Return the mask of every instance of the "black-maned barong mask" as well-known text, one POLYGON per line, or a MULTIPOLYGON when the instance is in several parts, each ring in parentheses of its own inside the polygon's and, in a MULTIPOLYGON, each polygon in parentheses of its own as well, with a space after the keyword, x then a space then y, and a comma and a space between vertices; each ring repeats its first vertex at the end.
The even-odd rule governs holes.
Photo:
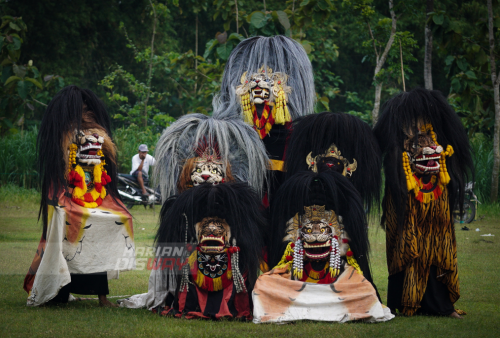
POLYGON ((317 155, 313 157, 311 152, 307 155, 306 160, 308 165, 308 169, 316 173, 330 170, 335 171, 345 176, 350 177, 357 168, 357 162, 355 158, 351 164, 346 158, 342 157, 340 151, 335 144, 332 144, 325 153, 317 155))
POLYGON ((229 247, 229 240, 231 235, 229 226, 226 221, 217 217, 208 217, 196 224, 196 230, 200 252, 207 254, 216 254, 223 253, 226 246, 229 247))
POLYGON ((419 176, 424 175, 432 175, 438 173, 440 168, 439 162, 443 148, 434 141, 432 128, 426 128, 427 125, 421 127, 416 137, 411 131, 407 133, 407 137, 404 143, 404 148, 408 155, 409 155, 411 168, 413 172, 419 176))
POLYGON ((452 155, 454 151, 451 145, 448 145, 446 151, 438 144, 436 135, 431 123, 423 124, 419 126, 417 135, 409 128, 405 131, 406 137, 403 147, 402 162, 406 178, 408 191, 414 191, 415 198, 421 202, 428 203, 437 199, 441 196, 444 186, 450 182, 450 177, 447 171, 446 164, 446 158, 452 155))

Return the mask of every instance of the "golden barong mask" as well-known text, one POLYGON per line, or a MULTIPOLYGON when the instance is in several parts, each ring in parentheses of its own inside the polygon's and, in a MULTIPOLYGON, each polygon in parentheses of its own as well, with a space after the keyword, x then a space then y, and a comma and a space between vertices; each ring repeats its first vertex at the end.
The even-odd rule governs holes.
POLYGON ((287 107, 287 95, 291 93, 292 88, 287 85, 288 76, 284 73, 278 72, 273 73, 272 69, 268 67, 265 70, 263 65, 258 73, 248 74, 248 72, 244 72, 240 79, 241 85, 236 87, 236 94, 240 97, 244 118, 247 123, 253 124, 253 112, 255 105, 259 105, 264 104, 274 106, 273 117, 276 123, 283 124, 292 120, 287 107))

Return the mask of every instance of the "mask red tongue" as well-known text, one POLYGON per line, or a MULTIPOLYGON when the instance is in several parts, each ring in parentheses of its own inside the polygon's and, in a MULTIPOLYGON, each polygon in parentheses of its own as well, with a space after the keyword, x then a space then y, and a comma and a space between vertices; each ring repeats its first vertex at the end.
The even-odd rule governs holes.
POLYGON ((427 162, 427 166, 429 167, 433 167, 436 166, 436 162, 434 160, 430 160, 427 162))
POLYGON ((330 163, 326 163, 326 165, 330 168, 334 166, 334 164, 330 163))
POLYGON ((96 155, 97 151, 93 150, 90 150, 88 153, 88 155, 96 155))

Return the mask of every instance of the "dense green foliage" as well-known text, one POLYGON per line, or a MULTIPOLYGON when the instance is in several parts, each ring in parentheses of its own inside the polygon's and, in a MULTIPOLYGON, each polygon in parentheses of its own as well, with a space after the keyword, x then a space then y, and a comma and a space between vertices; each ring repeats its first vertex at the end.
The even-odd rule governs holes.
MULTIPOLYGON (((383 83, 382 102, 403 89, 401 66, 402 55, 406 89, 424 85, 424 26, 428 21, 434 36, 432 68, 434 88, 443 92, 462 118, 472 140, 482 137, 480 158, 491 154, 494 114, 489 62, 486 4, 482 1, 434 0, 434 11, 426 14, 426 3, 418 0, 394 1, 397 26, 394 42, 383 67, 374 80, 374 71, 377 57, 384 49, 390 35, 391 19, 387 0, 274 0, 260 1, 238 0, 104 0, 100 1, 76 0, 69 6, 62 0, 24 0, 12 1, 0 0, 2 23, 0 30, 0 133, 4 135, 21 131, 39 123, 44 107, 57 90, 66 84, 74 84, 94 90, 105 102, 113 119, 120 153, 120 170, 127 171, 129 158, 135 151, 133 142, 153 144, 158 134, 179 116, 194 112, 211 114, 211 101, 218 90, 225 63, 232 49, 243 39, 250 36, 284 34, 292 37, 303 45, 313 65, 317 92, 317 111, 346 111, 371 123, 375 82, 383 83), (128 139, 119 137, 126 130, 135 130, 128 139)), ((494 0, 494 22, 497 41, 500 36, 500 5, 494 0)), ((478 171, 477 181, 483 181, 485 190, 489 179, 484 171, 478 171)), ((495 53, 500 56, 500 43, 496 43, 495 53)))
POLYGON ((151 128, 145 129, 133 124, 126 128, 124 127, 116 129, 114 133, 114 142, 119 150, 118 155, 118 169, 120 173, 129 173, 131 170, 131 160, 134 155, 138 153, 138 146, 141 144, 147 144, 150 154, 154 155, 155 146, 160 136, 160 133, 153 133, 151 128))

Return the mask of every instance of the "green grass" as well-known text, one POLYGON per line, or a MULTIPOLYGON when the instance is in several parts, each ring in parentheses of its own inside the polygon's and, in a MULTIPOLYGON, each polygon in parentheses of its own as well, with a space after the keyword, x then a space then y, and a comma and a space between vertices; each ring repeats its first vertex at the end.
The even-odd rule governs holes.
MULTIPOLYGON (((0 290, 0 336, 70 336, 74 337, 127 336, 158 336, 189 337, 236 336, 253 337, 257 336, 302 337, 316 336, 355 337, 496 337, 500 331, 500 297, 498 280, 500 260, 500 219, 498 206, 479 207, 479 219, 468 227, 481 231, 460 231, 457 223, 457 233, 459 268, 462 296, 455 306, 468 312, 463 321, 448 318, 419 316, 411 318, 398 317, 387 323, 371 324, 357 323, 339 324, 308 322, 299 322, 287 325, 261 325, 224 321, 220 322, 163 318, 144 310, 98 308, 97 299, 66 304, 29 308, 25 305, 27 295, 22 288, 23 280, 36 250, 41 231, 41 225, 37 223, 36 193, 25 192, 11 198, 4 195, 8 190, 5 186, 0 188, 0 290), (496 237, 480 237, 490 232, 496 237)), ((369 230, 372 249, 372 266, 375 282, 384 300, 387 292, 387 274, 385 256, 385 234, 378 226, 372 225, 369 230)), ((135 242, 137 246, 148 246, 152 244, 157 224, 158 208, 154 217, 152 210, 145 210, 141 207, 134 207, 131 211, 134 217, 135 242)), ((118 280, 110 281, 110 295, 129 295, 146 292, 148 282, 149 270, 124 272, 118 280)))

